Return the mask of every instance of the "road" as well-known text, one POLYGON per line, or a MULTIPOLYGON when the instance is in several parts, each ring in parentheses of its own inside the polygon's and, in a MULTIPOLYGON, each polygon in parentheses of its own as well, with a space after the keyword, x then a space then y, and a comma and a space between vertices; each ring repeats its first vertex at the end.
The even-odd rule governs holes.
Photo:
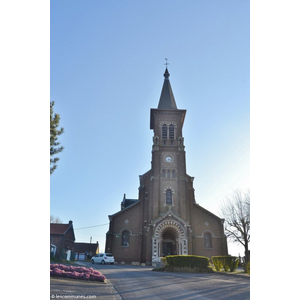
POLYGON ((123 300, 144 299, 177 300, 182 299, 186 300, 189 299, 216 300, 220 299, 241 300, 245 300, 250 299, 250 279, 244 276, 237 276, 212 273, 182 273, 160 272, 153 272, 151 267, 147 267, 124 265, 101 265, 95 264, 91 267, 98 270, 107 277, 123 300))

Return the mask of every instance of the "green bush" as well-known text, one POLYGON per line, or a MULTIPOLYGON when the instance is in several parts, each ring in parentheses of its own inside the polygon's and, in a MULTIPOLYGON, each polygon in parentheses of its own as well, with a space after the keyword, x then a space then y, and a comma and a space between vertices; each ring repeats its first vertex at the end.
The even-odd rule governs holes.
POLYGON ((236 271, 236 270, 238 266, 239 261, 238 257, 228 257, 226 260, 226 262, 228 265, 230 272, 232 272, 236 271))
POLYGON ((217 257, 213 256, 212 259, 213 264, 215 269, 217 270, 215 271, 220 271, 222 269, 223 265, 223 260, 217 257))
POLYGON ((170 256, 166 256, 166 259, 168 266, 173 267, 190 267, 192 268, 197 267, 201 269, 207 269, 209 265, 209 258, 201 256, 189 255, 174 255, 170 256))
POLYGON ((228 257, 222 257, 223 267, 224 271, 227 272, 229 271, 230 257, 228 260, 228 257))
POLYGON ((167 264, 166 257, 161 257, 161 261, 165 267, 167 264))
POLYGON ((238 257, 232 256, 213 256, 212 258, 213 264, 216 270, 216 271, 220 271, 222 267, 226 273, 228 271, 230 270, 230 272, 234 272, 237 268, 239 261, 238 257))

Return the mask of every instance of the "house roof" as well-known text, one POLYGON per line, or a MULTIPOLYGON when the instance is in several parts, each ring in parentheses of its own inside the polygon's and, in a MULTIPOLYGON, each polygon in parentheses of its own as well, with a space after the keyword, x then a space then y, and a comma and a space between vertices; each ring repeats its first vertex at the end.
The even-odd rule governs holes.
POLYGON ((71 221, 70 220, 68 224, 54 223, 50 223, 50 235, 64 235, 69 231, 67 230, 71 230, 75 241, 75 236, 73 226, 73 222, 71 221))

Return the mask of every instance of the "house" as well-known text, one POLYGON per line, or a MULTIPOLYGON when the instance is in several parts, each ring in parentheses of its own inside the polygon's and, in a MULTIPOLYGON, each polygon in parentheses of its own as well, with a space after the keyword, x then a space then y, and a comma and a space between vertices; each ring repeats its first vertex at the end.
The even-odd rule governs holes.
POLYGON ((75 236, 73 226, 73 222, 71 221, 67 224, 54 223, 50 223, 50 249, 56 249, 55 253, 55 257, 59 258, 60 259, 65 259, 68 250, 73 251, 74 244, 75 240, 75 236))
POLYGON ((82 260, 89 259, 99 253, 99 246, 98 241, 95 243, 86 243, 80 242, 74 243, 73 251, 75 254, 75 260, 82 260))

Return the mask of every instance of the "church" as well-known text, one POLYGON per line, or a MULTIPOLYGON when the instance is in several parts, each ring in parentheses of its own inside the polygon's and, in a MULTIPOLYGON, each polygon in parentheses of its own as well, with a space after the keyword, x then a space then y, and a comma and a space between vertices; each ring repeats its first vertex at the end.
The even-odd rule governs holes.
POLYGON ((160 257, 170 255, 196 255, 209 257, 228 254, 226 237, 223 226, 224 220, 199 205, 195 200, 193 184, 194 178, 186 174, 186 156, 183 133, 183 127, 186 113, 186 109, 178 109, 174 97, 169 78, 169 72, 167 67, 164 74, 164 81, 157 109, 151 108, 150 113, 150 128, 153 132, 152 158, 151 169, 140 176, 138 199, 127 199, 125 194, 119 211, 109 216, 110 223, 106 238, 105 252, 113 253, 116 262, 123 262, 127 263, 136 262, 150 264, 160 257))

